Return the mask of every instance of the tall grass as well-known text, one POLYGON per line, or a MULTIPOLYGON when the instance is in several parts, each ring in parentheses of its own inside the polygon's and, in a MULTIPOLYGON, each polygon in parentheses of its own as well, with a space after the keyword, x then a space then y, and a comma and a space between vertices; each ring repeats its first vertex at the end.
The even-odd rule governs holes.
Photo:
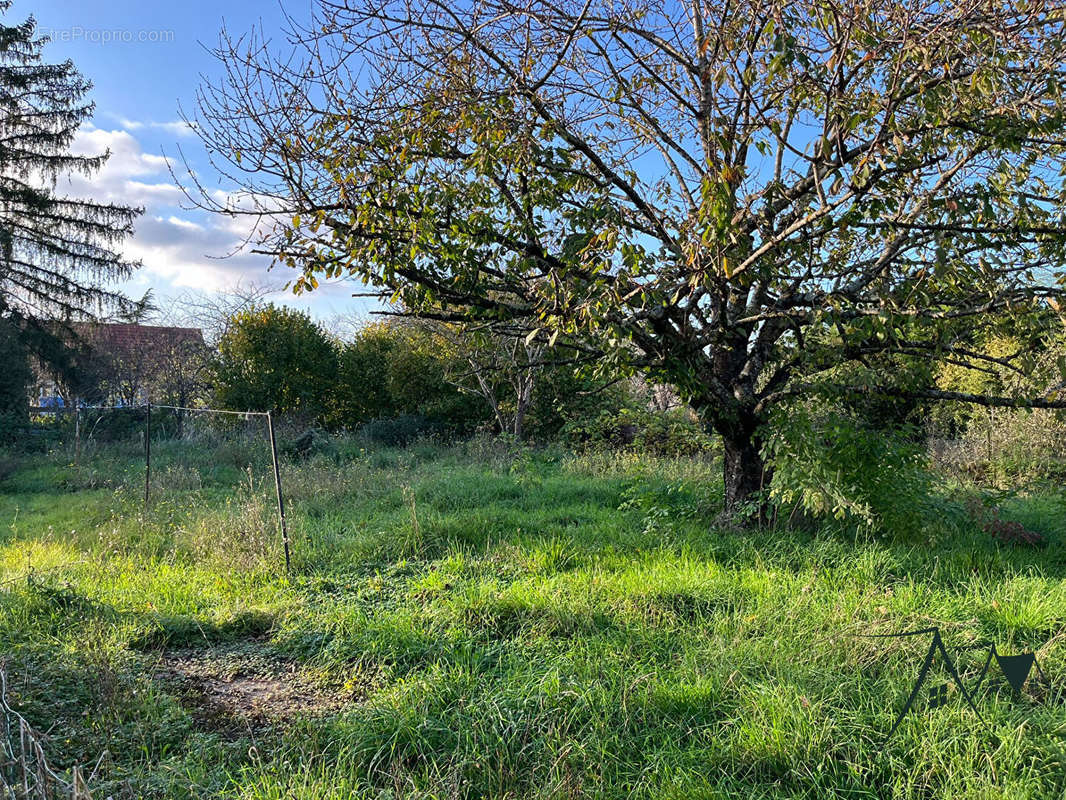
POLYGON ((139 506, 140 473, 135 453, 95 454, 96 484, 68 482, 69 461, 46 457, 25 461, 0 487, 0 640, 18 706, 49 737, 50 759, 65 769, 109 750, 103 776, 111 789, 140 797, 322 798, 360 797, 1060 798, 1066 790, 1066 730, 1060 692, 1014 697, 1001 688, 979 700, 983 722, 961 702, 909 716, 891 740, 884 739, 913 682, 927 641, 875 640, 858 635, 938 625, 951 648, 992 640, 1004 654, 1033 648, 1053 683, 1066 688, 1066 510, 1050 496, 1014 498, 1005 511, 1047 532, 1051 542, 1043 551, 1000 547, 973 525, 934 542, 785 528, 743 530, 715 527, 723 493, 714 461, 525 449, 484 440, 448 448, 422 442, 405 449, 346 448, 282 466, 294 539, 294 573, 286 577, 280 562, 268 473, 253 447, 234 446, 225 457, 172 445, 158 447, 156 493, 147 513, 139 506), (349 692, 353 700, 340 713, 292 715, 237 735, 209 724, 157 675, 160 656, 178 650, 211 654, 225 642, 245 642, 349 692))

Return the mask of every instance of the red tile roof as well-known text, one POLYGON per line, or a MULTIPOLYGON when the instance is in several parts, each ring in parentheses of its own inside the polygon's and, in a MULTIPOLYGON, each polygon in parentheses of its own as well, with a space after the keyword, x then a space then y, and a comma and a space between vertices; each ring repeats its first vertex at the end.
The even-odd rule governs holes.
POLYGON ((140 349, 146 350, 161 347, 172 347, 185 344, 196 345, 203 345, 204 341, 201 330, 197 328, 110 323, 76 323, 73 327, 77 335, 91 343, 97 349, 110 352, 135 350, 140 349))

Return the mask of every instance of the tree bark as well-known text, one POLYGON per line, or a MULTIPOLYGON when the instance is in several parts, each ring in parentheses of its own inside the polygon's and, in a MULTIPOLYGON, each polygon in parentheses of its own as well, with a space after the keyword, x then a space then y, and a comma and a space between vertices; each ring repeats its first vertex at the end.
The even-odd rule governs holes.
POLYGON ((516 438, 521 441, 524 433, 524 420, 529 402, 529 397, 521 393, 517 400, 516 410, 514 415, 513 432, 516 438))
POLYGON ((733 517, 743 510, 745 506, 753 501, 757 501, 757 517, 760 523, 767 522, 768 505, 764 496, 760 498, 759 493, 764 489, 768 489, 772 475, 771 469, 765 462, 761 454, 762 440, 749 425, 722 431, 725 458, 724 463, 725 511, 733 517))

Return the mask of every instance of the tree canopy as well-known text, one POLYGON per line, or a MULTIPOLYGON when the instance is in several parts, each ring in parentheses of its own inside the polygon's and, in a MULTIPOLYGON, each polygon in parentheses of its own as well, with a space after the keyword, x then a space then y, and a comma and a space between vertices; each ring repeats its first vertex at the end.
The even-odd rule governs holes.
POLYGON ((338 368, 336 353, 332 343, 315 323, 303 312, 269 304, 239 312, 233 316, 218 344, 218 354, 214 372, 214 387, 217 401, 226 409, 285 412, 315 417, 327 407, 338 368))
MULTIPOLYGON (((257 248, 299 271, 296 289, 313 289, 325 278, 356 277, 418 314, 499 324, 551 345, 562 339, 674 385, 724 438, 727 506, 735 510, 768 482, 759 430, 775 406, 825 383, 825 376, 872 374, 838 367, 890 355, 1025 371, 1025 352, 1002 358, 966 346, 966 321, 1027 314, 1063 294, 1066 24, 1062 2, 969 0, 949 4, 920 0, 704 2, 575 0, 486 0, 460 5, 439 0, 319 0, 312 25, 290 31, 291 52, 274 51, 261 37, 223 38, 217 52, 225 74, 202 91, 198 127, 217 163, 255 202, 217 209, 269 218, 257 248)), ((950 392, 927 385, 912 388, 875 383, 837 386, 839 391, 892 393, 1002 405, 1062 405, 1061 398, 950 392)))

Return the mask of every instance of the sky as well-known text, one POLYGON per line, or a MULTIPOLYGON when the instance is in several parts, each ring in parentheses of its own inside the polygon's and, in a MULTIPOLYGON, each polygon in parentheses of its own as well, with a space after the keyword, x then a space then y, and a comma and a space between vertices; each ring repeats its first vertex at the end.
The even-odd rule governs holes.
MULTIPOLYGON (((52 37, 43 54, 46 61, 54 63, 69 58, 94 85, 89 97, 96 105, 94 118, 80 130, 73 148, 82 153, 112 152, 106 166, 92 177, 61 179, 56 191, 72 196, 114 201, 145 208, 132 238, 123 245, 124 254, 144 265, 123 287, 130 296, 139 297, 150 288, 165 315, 169 300, 190 292, 226 291, 239 282, 282 286, 293 274, 282 266, 269 271, 269 258, 244 252, 234 253, 244 239, 244 222, 191 209, 170 173, 169 162, 180 176, 183 156, 211 188, 230 190, 212 171, 198 139, 181 121, 181 110, 194 115, 197 89, 203 79, 220 71, 208 49, 216 43, 223 25, 233 35, 261 25, 268 36, 279 39, 284 14, 277 0, 15 0, 7 16, 9 23, 33 15, 41 32, 52 37)), ((361 286, 348 283, 323 287, 311 295, 296 297, 282 291, 273 299, 307 310, 320 321, 369 310, 366 302, 350 298, 361 286)), ((300 20, 308 18, 311 0, 286 0, 283 11, 300 20)))

